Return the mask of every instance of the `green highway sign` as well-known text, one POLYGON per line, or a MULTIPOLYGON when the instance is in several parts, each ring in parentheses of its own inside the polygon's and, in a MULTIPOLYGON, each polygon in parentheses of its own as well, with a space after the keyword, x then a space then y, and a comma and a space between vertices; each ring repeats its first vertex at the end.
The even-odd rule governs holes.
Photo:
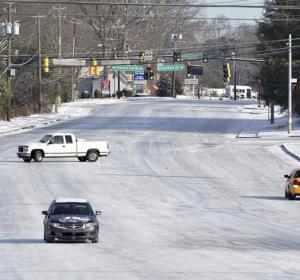
POLYGON ((144 67, 141 65, 112 65, 112 70, 115 71, 124 71, 133 72, 140 71, 144 71, 144 67))
POLYGON ((157 72, 172 71, 181 71, 185 69, 185 64, 167 64, 169 65, 162 64, 158 64, 157 67, 157 72))
POLYGON ((198 54, 190 53, 182 53, 181 56, 181 60, 202 60, 203 58, 203 56, 198 54))

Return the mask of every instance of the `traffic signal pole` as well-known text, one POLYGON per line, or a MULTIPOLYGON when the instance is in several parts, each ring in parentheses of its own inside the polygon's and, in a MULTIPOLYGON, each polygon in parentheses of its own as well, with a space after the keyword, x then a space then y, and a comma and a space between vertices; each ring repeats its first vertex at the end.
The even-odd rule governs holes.
MULTIPOLYGON (((7 63, 7 67, 8 73, 7 71, 8 92, 7 111, 7 121, 10 121, 11 117, 11 100, 12 96, 11 91, 11 80, 10 73, 11 55, 11 37, 12 36, 8 35, 8 50, 7 63)), ((11 22, 11 7, 12 3, 9 3, 8 6, 8 22, 11 22)))
POLYGON ((37 16, 37 20, 38 34, 38 55, 39 59, 38 72, 38 88, 39 98, 38 107, 40 115, 42 112, 42 108, 43 98, 41 88, 42 71, 42 67, 41 50, 41 39, 40 32, 41 34, 40 25, 40 18, 41 17, 37 16))
POLYGON ((290 135, 292 130, 292 87, 291 89, 292 85, 292 43, 291 34, 289 34, 289 61, 288 86, 288 135, 290 135))
MULTIPOLYGON (((172 97, 175 98, 176 98, 175 80, 175 71, 173 71, 172 74, 172 97)), ((176 43, 178 35, 178 20, 176 17, 176 33, 175 33, 176 35, 174 37, 174 52, 176 52, 176 47, 177 47, 176 43)), ((175 63, 174 61, 173 64, 175 63)))
MULTIPOLYGON (((236 66, 236 62, 234 59, 234 100, 238 99, 237 98, 236 90, 237 82, 237 75, 236 66)), ((234 43, 234 58, 236 54, 236 48, 234 43)))
MULTIPOLYGON (((175 83, 175 71, 173 71, 172 74, 172 97, 175 98, 176 98, 175 83)), ((174 50, 176 50, 176 39, 174 45, 174 50)))

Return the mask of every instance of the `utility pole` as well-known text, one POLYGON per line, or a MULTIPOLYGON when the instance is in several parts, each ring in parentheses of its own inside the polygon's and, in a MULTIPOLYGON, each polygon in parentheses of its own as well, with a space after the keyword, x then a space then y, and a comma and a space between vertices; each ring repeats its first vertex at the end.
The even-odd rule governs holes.
POLYGON ((62 52, 62 40, 61 35, 62 37, 61 26, 61 4, 58 4, 58 14, 59 24, 59 28, 58 32, 59 30, 58 43, 58 54, 59 58, 61 58, 62 52))
MULTIPOLYGON (((7 112, 7 121, 10 121, 11 117, 11 103, 12 99, 11 88, 11 76, 10 78, 11 72, 10 65, 11 67, 11 35, 8 35, 8 49, 7 64, 7 68, 8 72, 7 73, 8 91, 8 95, 7 112)), ((11 21, 11 3, 8 3, 8 15, 7 19, 10 24, 11 21)))
MULTIPOLYGON (((117 56, 119 56, 119 27, 120 29, 119 24, 119 23, 118 21, 117 34, 117 56)), ((117 80, 118 78, 118 96, 120 96, 120 70, 118 70, 117 74, 118 72, 117 80)))
MULTIPOLYGON (((57 9, 58 11, 58 58, 60 59, 62 56, 62 19, 61 10, 65 8, 61 8, 61 4, 58 4, 58 8, 53 7, 53 9, 57 9)), ((58 111, 58 106, 60 105, 61 87, 60 81, 59 80, 58 87, 58 92, 56 96, 55 97, 55 113, 59 112, 58 111)), ((61 74, 61 70, 59 67, 58 71, 59 79, 61 74)))
POLYGON ((292 130, 292 87, 291 89, 292 85, 292 43, 291 34, 289 34, 289 62, 288 81, 288 135, 290 135, 292 130))
MULTIPOLYGON (((237 98, 236 90, 237 82, 237 77, 236 64, 236 60, 234 60, 234 100, 238 99, 237 98)), ((234 58, 236 54, 236 47, 234 43, 234 58)))
MULTIPOLYGON (((72 50, 72 56, 74 60, 75 58, 75 53, 76 37, 76 21, 74 21, 73 24, 73 33, 72 50)), ((75 85, 76 87, 75 78, 75 67, 72 67, 72 78, 71 82, 72 86, 72 102, 76 101, 75 100, 75 85)))
POLYGON ((38 102, 39 107, 39 111, 40 115, 42 113, 43 103, 43 98, 41 88, 42 70, 41 52, 41 35, 40 22, 40 18, 41 17, 37 16, 37 20, 38 34, 38 56, 39 60, 38 71, 38 84, 39 100, 39 104, 38 102))
MULTIPOLYGON (((59 17, 58 15, 59 21, 59 29, 58 46, 58 55, 59 59, 61 58, 62 54, 62 48, 61 27, 61 6, 62 5, 58 4, 58 9, 59 17)), ((60 80, 61 70, 60 68, 58 73, 59 77, 58 92, 58 96, 55 98, 58 100, 55 100, 55 113, 59 112, 58 111, 58 106, 60 106, 61 87, 60 80)))
MULTIPOLYGON (((178 36, 178 19, 176 16, 176 28, 174 36, 174 52, 176 52, 177 44, 176 44, 178 36)), ((172 74, 172 97, 175 98, 176 98, 175 81, 175 71, 173 71, 172 74)), ((172 63, 175 64, 175 62, 172 63)))

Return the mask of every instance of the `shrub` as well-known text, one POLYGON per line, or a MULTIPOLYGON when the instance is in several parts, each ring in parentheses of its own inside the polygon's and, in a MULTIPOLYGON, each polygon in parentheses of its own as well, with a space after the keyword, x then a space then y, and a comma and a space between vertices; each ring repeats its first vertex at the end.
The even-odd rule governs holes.
POLYGON ((101 95, 101 91, 98 89, 97 88, 94 92, 94 98, 101 98, 102 96, 101 95))
POLYGON ((82 99, 89 98, 90 98, 90 93, 86 90, 81 93, 81 97, 82 99))

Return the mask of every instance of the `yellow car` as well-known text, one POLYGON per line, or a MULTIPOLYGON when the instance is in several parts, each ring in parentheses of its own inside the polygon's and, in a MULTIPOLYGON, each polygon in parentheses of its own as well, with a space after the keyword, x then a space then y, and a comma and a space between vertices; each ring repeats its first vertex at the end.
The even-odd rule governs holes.
POLYGON ((296 196, 300 196, 300 168, 297 168, 293 170, 290 175, 284 175, 285 179, 286 177, 287 179, 285 190, 285 197, 289 199, 290 200, 294 200, 296 196))

